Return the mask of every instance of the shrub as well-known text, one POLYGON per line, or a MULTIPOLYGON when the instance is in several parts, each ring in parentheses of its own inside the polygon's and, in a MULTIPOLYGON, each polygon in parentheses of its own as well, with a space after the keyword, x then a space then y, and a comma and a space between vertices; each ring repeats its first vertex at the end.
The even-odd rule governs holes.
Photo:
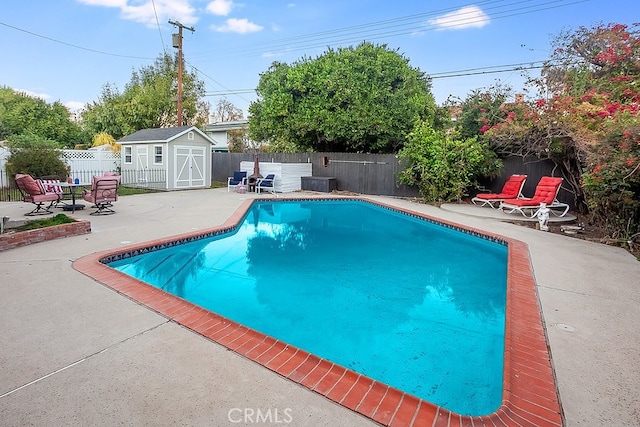
POLYGON ((407 168, 398 174, 399 182, 411 185, 417 185, 421 195, 428 202, 438 202, 457 201, 467 194, 467 189, 478 185, 477 179, 484 176, 494 176, 502 167, 502 163, 488 146, 486 142, 480 141, 475 137, 462 140, 457 138, 456 134, 446 134, 435 130, 428 124, 423 122, 416 125, 407 138, 407 142, 404 147, 399 153, 399 157, 405 159, 408 163, 407 168))
POLYGON ((583 175, 583 182, 590 210, 595 221, 605 226, 610 237, 625 241, 640 232, 640 126, 626 128, 624 132, 616 138, 612 137, 594 147, 590 156, 591 162, 587 168, 588 172, 583 175))
POLYGON ((59 177, 62 181, 66 179, 69 173, 68 167, 60 158, 60 153, 56 142, 36 136, 20 135, 18 136, 13 136, 7 141, 11 154, 7 161, 6 169, 9 176, 13 176, 18 173, 24 173, 29 174, 35 177, 49 176, 53 175, 59 177))

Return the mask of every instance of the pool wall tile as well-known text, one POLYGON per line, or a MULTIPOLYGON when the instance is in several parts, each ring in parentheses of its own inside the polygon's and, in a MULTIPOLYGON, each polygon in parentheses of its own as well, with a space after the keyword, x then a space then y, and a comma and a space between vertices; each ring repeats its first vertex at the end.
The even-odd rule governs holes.
POLYGON ((522 242, 476 229, 437 219, 402 208, 369 200, 363 197, 323 197, 289 197, 247 200, 221 226, 91 254, 74 261, 73 267, 77 270, 119 293, 204 336, 267 368, 383 425, 398 427, 405 426, 563 426, 563 421, 556 383, 527 245, 522 242), (234 231, 254 202, 286 202, 292 200, 362 201, 508 246, 507 300, 505 330, 505 348, 502 405, 492 414, 481 417, 459 415, 373 380, 234 322, 108 267, 107 263, 144 253, 234 231))

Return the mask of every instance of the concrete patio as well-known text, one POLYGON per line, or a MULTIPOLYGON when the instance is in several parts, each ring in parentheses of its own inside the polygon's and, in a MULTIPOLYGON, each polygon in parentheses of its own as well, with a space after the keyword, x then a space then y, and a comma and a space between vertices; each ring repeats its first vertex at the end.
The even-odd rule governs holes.
MULTIPOLYGON (((377 424, 206 339, 107 288, 71 268, 72 261, 90 253, 222 224, 251 194, 228 193, 224 188, 121 197, 114 207, 116 215, 92 217, 89 210, 76 211, 72 216, 91 220, 92 234, 44 242, 0 253, 0 319, 4 344, 0 349, 0 417, 3 425, 212 425, 372 426, 377 424), (270 422, 256 423, 256 413, 269 414, 270 422)), ((390 197, 366 197, 523 241, 528 244, 544 318, 566 426, 640 426, 640 342, 637 331, 640 320, 640 263, 624 250, 507 223, 487 215, 488 209, 464 204, 447 210, 390 197)), ((19 219, 32 208, 22 202, 0 203, 0 215, 19 219)))

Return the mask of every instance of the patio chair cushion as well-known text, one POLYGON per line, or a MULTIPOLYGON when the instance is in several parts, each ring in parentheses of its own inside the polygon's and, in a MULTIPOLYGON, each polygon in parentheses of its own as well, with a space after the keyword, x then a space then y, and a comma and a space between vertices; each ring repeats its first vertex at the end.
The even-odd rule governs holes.
POLYGON ((60 180, 56 179, 41 179, 42 184, 45 190, 45 192, 50 193, 62 194, 63 192, 62 187, 59 186, 60 180))
POLYGON ((557 192, 557 187, 553 186, 544 185, 540 185, 536 188, 536 192, 532 198, 528 199, 514 199, 505 201, 509 204, 521 207, 526 206, 537 206, 543 203, 550 205, 554 202, 557 192))
POLYGON ((478 194, 476 197, 480 199, 510 199, 517 198, 521 190, 524 179, 522 180, 508 180, 504 185, 501 192, 496 194, 484 193, 478 194))
POLYGON ((17 174, 15 179, 21 181, 26 191, 32 196, 40 195, 41 194, 45 194, 44 188, 40 182, 35 180, 31 175, 25 174, 17 174))
POLYGON ((242 172, 236 171, 233 173, 233 177, 231 183, 238 183, 242 181, 246 176, 247 172, 242 172))

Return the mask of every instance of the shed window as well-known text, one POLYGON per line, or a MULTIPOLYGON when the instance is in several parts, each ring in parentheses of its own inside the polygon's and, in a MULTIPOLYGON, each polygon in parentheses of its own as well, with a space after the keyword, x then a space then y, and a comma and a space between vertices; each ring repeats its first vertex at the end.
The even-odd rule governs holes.
POLYGON ((187 137, 188 135, 188 140, 194 140, 194 133, 193 131, 189 131, 187 137))
POLYGON ((132 162, 132 147, 130 146, 125 146, 124 149, 124 163, 127 164, 131 164, 132 162))
POLYGON ((161 146, 154 146, 154 164, 162 164, 163 162, 163 147, 161 146))

